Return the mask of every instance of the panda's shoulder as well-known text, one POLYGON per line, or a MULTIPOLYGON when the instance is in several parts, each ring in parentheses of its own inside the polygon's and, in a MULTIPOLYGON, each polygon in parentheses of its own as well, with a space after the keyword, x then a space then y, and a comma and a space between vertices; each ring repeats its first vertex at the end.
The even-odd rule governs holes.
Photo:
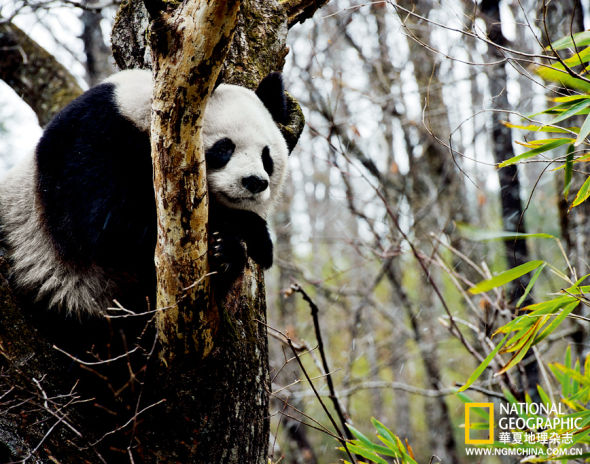
POLYGON ((111 83, 102 83, 88 90, 71 102, 58 113, 47 126, 44 133, 50 132, 61 127, 68 127, 68 125, 78 125, 88 118, 95 118, 101 115, 109 114, 116 110, 115 91, 115 85, 111 83))
POLYGON ((153 89, 153 80, 151 71, 138 69, 130 69, 114 74, 104 81, 106 85, 111 84, 113 85, 115 104, 122 115, 131 121, 141 130, 147 132, 150 127, 150 118, 153 89))

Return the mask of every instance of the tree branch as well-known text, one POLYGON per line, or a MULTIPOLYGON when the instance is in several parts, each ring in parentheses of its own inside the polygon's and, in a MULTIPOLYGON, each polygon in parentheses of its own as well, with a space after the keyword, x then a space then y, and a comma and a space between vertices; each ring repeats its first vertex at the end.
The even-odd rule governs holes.
POLYGON ((302 23, 306 20, 311 18, 319 8, 323 7, 330 0, 282 0, 282 4, 288 18, 288 26, 289 28, 298 23, 302 23))
POLYGON ((82 90, 71 73, 43 48, 20 29, 10 22, 0 22, 0 75, 0 79, 4 80, 35 112, 41 126, 46 125, 54 114, 76 97, 81 94, 82 90))
POLYGON ((159 334, 164 351, 161 355, 169 362, 176 354, 195 353, 204 358, 213 347, 213 337, 218 324, 218 312, 209 307, 208 279, 203 280, 199 285, 192 285, 208 272, 207 255, 207 226, 208 208, 205 160, 201 138, 202 120, 206 103, 216 81, 236 28, 240 0, 223 2, 205 2, 191 1, 184 3, 171 14, 163 13, 152 23, 150 36, 155 76, 152 115, 152 154, 154 165, 154 180, 158 221, 158 238, 155 257, 157 270, 158 290, 157 307, 170 309, 157 314, 159 334), (162 28, 170 32, 163 35, 162 28))

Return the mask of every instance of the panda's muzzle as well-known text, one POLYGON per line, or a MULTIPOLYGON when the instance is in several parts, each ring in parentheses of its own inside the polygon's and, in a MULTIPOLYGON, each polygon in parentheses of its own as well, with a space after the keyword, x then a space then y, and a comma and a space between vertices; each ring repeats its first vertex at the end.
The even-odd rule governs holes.
POLYGON ((252 193, 256 194, 262 192, 268 188, 269 183, 266 179, 256 176, 250 176, 242 178, 242 184, 246 189, 252 193))

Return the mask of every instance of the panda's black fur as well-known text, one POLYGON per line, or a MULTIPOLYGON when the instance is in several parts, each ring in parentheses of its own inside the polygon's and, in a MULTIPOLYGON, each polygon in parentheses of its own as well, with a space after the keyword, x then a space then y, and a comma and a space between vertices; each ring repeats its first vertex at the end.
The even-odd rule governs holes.
POLYGON ((36 149, 38 197, 45 226, 60 259, 72 266, 85 269, 94 264, 103 268, 112 281, 118 282, 128 276, 129 283, 144 282, 151 274, 156 235, 155 224, 155 209, 149 137, 120 114, 114 99, 114 84, 101 84, 91 89, 62 110, 47 126, 36 149))
MULTIPOLYGON (((147 71, 126 71, 87 91, 56 115, 46 128, 37 146, 34 157, 12 172, 0 187, 0 216, 5 237, 11 250, 17 282, 24 288, 28 288, 49 304, 79 316, 104 312, 116 297, 126 308, 139 304, 147 297, 154 299, 155 275, 153 260, 156 238, 156 218, 149 136, 149 115, 151 103, 151 74, 147 71), (142 81, 134 86, 134 79, 142 81)), ((210 194, 209 234, 212 240, 211 266, 220 273, 216 280, 220 287, 227 285, 242 271, 248 255, 266 269, 272 265, 272 242, 266 225, 266 215, 279 194, 286 166, 286 157, 292 148, 286 142, 275 122, 285 123, 286 105, 281 76, 274 72, 264 79, 255 94, 241 87, 222 85, 216 89, 205 112, 204 135, 210 194)))

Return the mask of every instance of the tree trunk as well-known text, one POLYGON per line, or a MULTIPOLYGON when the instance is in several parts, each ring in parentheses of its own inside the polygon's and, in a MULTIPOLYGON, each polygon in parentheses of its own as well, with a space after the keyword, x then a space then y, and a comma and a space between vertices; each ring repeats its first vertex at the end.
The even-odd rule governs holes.
MULTIPOLYGON (((149 35, 144 34, 149 19, 144 5, 134 0, 121 5, 113 35, 116 62, 125 67, 148 67, 154 62, 155 78, 152 136, 160 230, 158 240, 158 306, 165 308, 157 313, 158 343, 149 347, 149 330, 141 335, 144 341, 139 351, 132 350, 134 340, 121 340, 129 345, 129 352, 117 372, 125 371, 128 378, 120 389, 100 369, 86 365, 80 370, 78 361, 54 350, 32 318, 51 319, 45 307, 25 311, 20 302, 14 302, 7 280, 1 280, 0 344, 2 374, 0 378, 0 463, 27 457, 38 462, 137 462, 267 463, 269 427, 268 404, 268 357, 263 273, 251 262, 222 302, 209 293, 207 279, 207 202, 202 149, 199 140, 199 121, 207 98, 220 71, 223 80, 253 88, 268 71, 281 69, 287 52, 285 44, 289 18, 309 18, 320 4, 308 5, 299 12, 305 2, 246 1, 240 2, 188 2, 177 5, 146 1, 153 19, 149 35), (104 406, 88 401, 98 383, 107 383, 115 399, 104 406), (76 383, 82 372, 91 377, 76 383), (20 404, 32 405, 25 410, 15 407, 20 404), (145 49, 148 36, 153 50, 145 49), (196 28, 208 18, 207 27, 196 28)), ((51 106, 44 102, 75 86, 60 84, 28 100, 46 123, 50 115, 73 97, 51 106)), ((295 142, 304 124, 301 109, 290 99, 287 138, 295 142)), ((15 72, 27 72, 24 66, 9 73, 2 67, 3 79, 12 79, 15 72)), ((0 256, 2 277, 10 273, 0 256)), ((71 76, 58 70, 57 75, 66 83, 71 76)), ((16 89, 27 77, 20 75, 14 79, 16 89)), ((108 321, 109 330, 119 333, 108 321)))
MULTIPOLYGON (((446 233, 456 247, 460 249, 461 245, 453 231, 454 222, 464 222, 466 218, 465 189, 463 180, 449 153, 440 140, 447 140, 451 131, 442 92, 435 55, 422 44, 432 43, 424 20, 397 11, 408 33, 409 58, 414 68, 414 75, 420 94, 420 105, 424 107, 424 121, 425 127, 421 127, 421 156, 415 156, 412 148, 408 146, 411 186, 408 198, 412 209, 414 234, 423 247, 428 234, 446 233), (432 205, 437 204, 438 213, 432 214, 432 205)), ((438 360, 436 326, 431 318, 420 316, 401 287, 401 270, 392 264, 387 270, 387 275, 407 314, 426 374, 425 382, 434 389, 441 389, 442 376, 438 360)), ((428 420, 430 451, 444 462, 458 462, 457 445, 453 433, 453 427, 448 406, 444 398, 433 399, 425 397, 424 412, 428 420)), ((404 0, 397 4, 426 18, 434 5, 424 0, 404 0)), ((436 307, 432 295, 423 299, 420 304, 436 307)), ((464 266, 459 261, 458 266, 464 266)))
MULTIPOLYGON (((512 232, 525 233, 524 211, 520 195, 520 182, 517 164, 498 169, 503 224, 504 230, 512 232)), ((504 62, 502 61, 505 57, 502 50, 492 45, 488 45, 488 53, 492 61, 500 63, 489 66, 489 87, 494 109, 510 109, 507 93, 507 83, 508 79, 504 62)), ((492 149, 495 162, 499 163, 514 156, 511 129, 502 124, 503 114, 492 110, 491 116, 492 126, 492 149)), ((500 46, 507 46, 507 41, 502 32, 499 5, 499 0, 483 0, 480 6, 481 12, 486 23, 488 39, 500 46)), ((529 257, 525 239, 505 240, 507 267, 512 268, 527 262, 529 257)), ((522 388, 527 390, 533 399, 538 399, 537 385, 539 381, 539 372, 532 351, 527 357, 529 361, 525 367, 526 377, 523 381, 522 388)), ((530 279, 529 275, 525 275, 511 282, 509 290, 508 304, 515 304, 524 293, 530 279)), ((532 300, 529 295, 523 305, 531 304, 532 300)))
POLYGON ((64 66, 58 63, 56 59, 38 44, 27 36, 23 31, 10 22, 0 21, 0 79, 4 80, 35 112, 41 126, 45 126, 51 118, 57 112, 73 99, 83 92, 74 78, 64 66))
MULTIPOLYGON (((115 71, 110 62, 112 56, 111 51, 104 42, 101 26, 103 16, 101 12, 84 10, 81 16, 81 21, 83 25, 82 37, 86 59, 85 67, 87 80, 90 87, 95 86, 115 71)), ((96 5, 97 0, 86 0, 86 5, 90 7, 96 5)))

